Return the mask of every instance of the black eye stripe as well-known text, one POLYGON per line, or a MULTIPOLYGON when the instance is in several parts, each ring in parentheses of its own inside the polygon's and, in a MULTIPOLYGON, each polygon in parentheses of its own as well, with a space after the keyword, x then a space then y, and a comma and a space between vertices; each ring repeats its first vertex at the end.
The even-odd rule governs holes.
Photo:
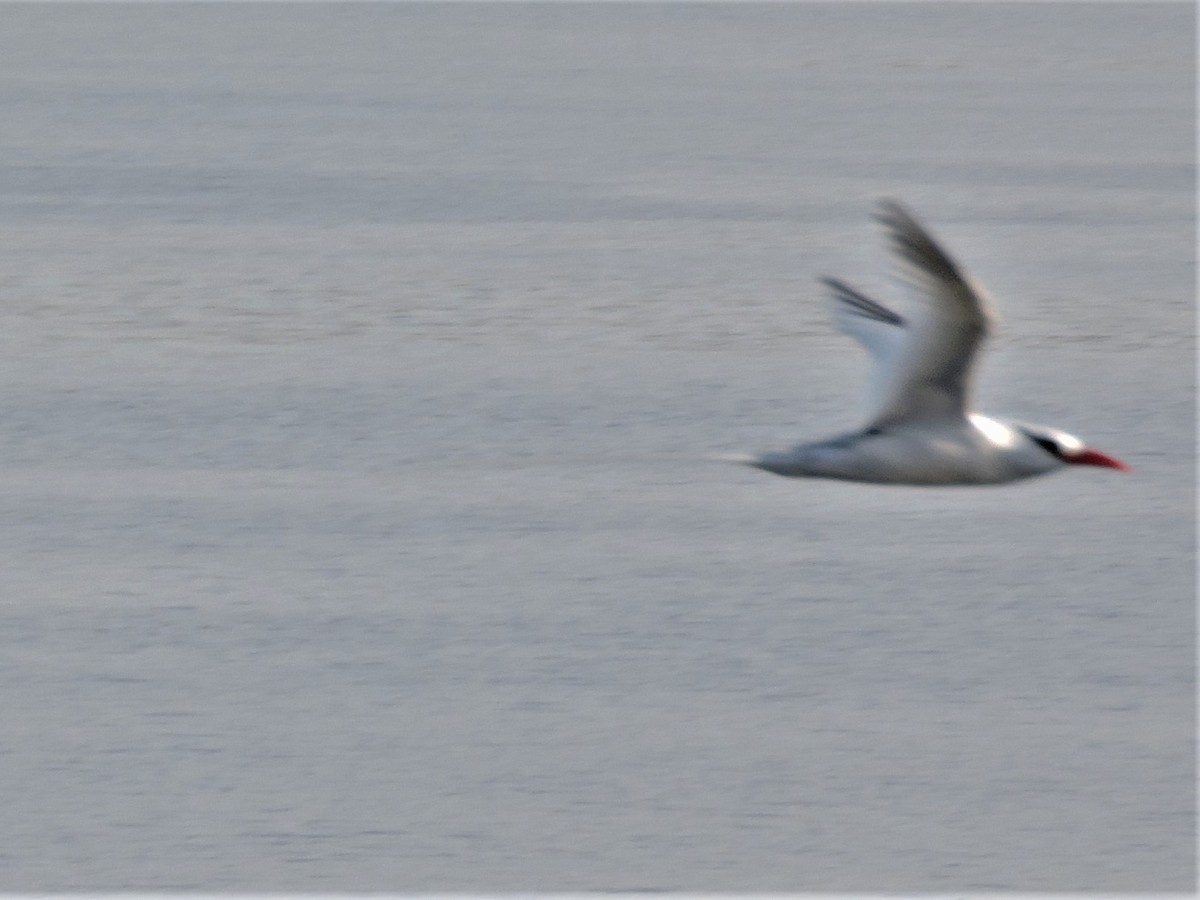
POLYGON ((1030 435, 1031 439, 1050 454, 1056 457, 1060 457, 1061 455, 1058 445, 1052 440, 1042 437, 1030 435))

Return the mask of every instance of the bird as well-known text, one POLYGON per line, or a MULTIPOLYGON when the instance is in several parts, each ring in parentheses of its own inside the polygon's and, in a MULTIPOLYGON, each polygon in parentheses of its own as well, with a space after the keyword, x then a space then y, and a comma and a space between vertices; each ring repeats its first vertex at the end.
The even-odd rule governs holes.
POLYGON ((1001 484, 1039 476, 1074 465, 1129 471, 1127 463, 1087 446, 1082 440, 1060 429, 982 415, 971 410, 973 370, 981 346, 996 327, 992 300, 985 289, 960 266, 906 207, 894 199, 880 200, 876 217, 899 264, 902 277, 926 298, 915 312, 903 316, 841 280, 829 277, 819 279, 833 296, 836 327, 861 343, 874 360, 873 407, 866 425, 855 432, 741 459, 749 465, 782 476, 921 486, 1001 484))

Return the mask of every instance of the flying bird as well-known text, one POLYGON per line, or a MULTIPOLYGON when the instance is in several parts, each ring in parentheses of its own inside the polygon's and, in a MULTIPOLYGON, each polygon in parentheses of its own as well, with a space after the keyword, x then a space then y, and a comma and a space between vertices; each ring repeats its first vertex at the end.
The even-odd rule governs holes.
POLYGON ((991 299, 902 204, 885 199, 876 214, 905 278, 928 299, 917 314, 902 316, 838 279, 822 278, 834 299, 836 325, 863 345, 874 359, 874 408, 866 426, 856 432, 743 460, 756 467, 783 476, 828 478, 864 482, 919 485, 969 485, 998 484, 1045 474, 1070 465, 1099 466, 1128 472, 1127 464, 1085 445, 1079 438, 1054 428, 985 416, 971 411, 972 371, 979 349, 995 325, 991 299))

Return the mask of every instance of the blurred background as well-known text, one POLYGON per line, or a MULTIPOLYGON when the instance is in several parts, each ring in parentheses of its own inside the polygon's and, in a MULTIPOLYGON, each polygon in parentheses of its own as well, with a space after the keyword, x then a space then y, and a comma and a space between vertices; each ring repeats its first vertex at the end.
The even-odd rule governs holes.
POLYGON ((6 5, 0 8, 0 313, 0 642, 0 797, 0 889, 10 891, 1191 891, 1195 885, 1195 8, 1185 4, 804 4, 6 5), (1002 324, 980 372, 980 408, 1061 427, 1134 465, 1131 475, 1081 470, 1003 488, 927 490, 785 480, 705 458, 815 438, 860 424, 868 360, 832 326, 817 275, 839 275, 886 299, 890 266, 869 216, 880 195, 908 202, 995 296, 1002 324))

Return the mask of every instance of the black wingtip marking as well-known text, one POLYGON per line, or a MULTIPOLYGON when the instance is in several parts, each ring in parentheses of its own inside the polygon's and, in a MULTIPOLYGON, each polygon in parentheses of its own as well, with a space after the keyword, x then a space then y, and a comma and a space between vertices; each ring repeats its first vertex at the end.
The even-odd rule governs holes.
POLYGON ((823 276, 819 281, 833 291, 836 299, 845 304, 849 312, 868 319, 880 321, 899 327, 905 327, 905 321, 902 317, 886 307, 864 295, 838 279, 823 276))
POLYGON ((893 250, 906 262, 943 280, 962 280, 963 276, 959 267, 938 244, 919 221, 900 202, 890 199, 880 200, 876 219, 887 231, 893 250))

